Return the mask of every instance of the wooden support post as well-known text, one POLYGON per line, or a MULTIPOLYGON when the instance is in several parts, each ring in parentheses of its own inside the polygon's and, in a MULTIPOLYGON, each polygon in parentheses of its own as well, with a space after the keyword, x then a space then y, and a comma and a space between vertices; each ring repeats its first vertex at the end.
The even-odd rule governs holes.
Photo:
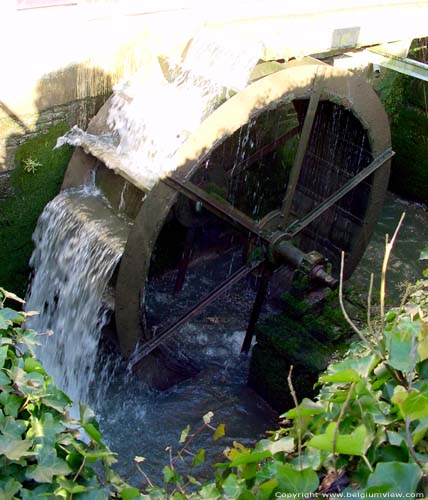
POLYGON ((284 223, 286 223, 290 213, 295 192, 303 163, 304 158, 309 141, 319 101, 323 87, 324 77, 315 75, 312 94, 311 95, 297 151, 292 168, 282 209, 282 213, 284 218, 284 223))

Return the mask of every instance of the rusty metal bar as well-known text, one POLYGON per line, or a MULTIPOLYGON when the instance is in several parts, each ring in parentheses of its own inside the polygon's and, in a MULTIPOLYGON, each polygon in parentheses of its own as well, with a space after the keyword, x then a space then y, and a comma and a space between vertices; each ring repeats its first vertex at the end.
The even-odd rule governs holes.
POLYGON ((239 229, 243 229, 250 232, 269 244, 269 240, 263 231, 256 222, 245 214, 225 201, 224 203, 210 195, 190 181, 182 181, 172 176, 162 179, 162 181, 172 188, 178 191, 194 201, 200 201, 204 207, 215 215, 232 224, 239 229))
POLYGON ((266 262, 263 268, 263 272, 261 277, 254 304, 252 310, 245 337, 241 348, 241 352, 248 352, 251 346, 251 343, 256 329, 256 325, 260 315, 265 298, 268 288, 269 282, 271 278, 273 270, 271 265, 266 262))
POLYGON ((282 209, 282 213, 284 217, 284 222, 286 223, 290 213, 295 191, 297 186, 306 151, 309 141, 315 118, 318 105, 323 87, 324 78, 315 76, 314 80, 313 91, 311 95, 303 126, 297 151, 292 168, 282 209))
POLYGON ((390 147, 378 156, 366 167, 347 182, 338 190, 306 215, 286 228, 284 232, 291 238, 295 237, 299 233, 343 197, 353 189, 360 183, 379 168, 395 154, 390 147))
POLYGON ((129 361, 129 366, 133 369, 150 353, 164 342, 183 325, 206 308, 209 305, 216 300, 219 296, 248 275, 265 261, 257 261, 252 264, 243 266, 220 284, 199 302, 184 314, 175 322, 164 330, 158 335, 137 349, 137 350, 131 357, 129 361))

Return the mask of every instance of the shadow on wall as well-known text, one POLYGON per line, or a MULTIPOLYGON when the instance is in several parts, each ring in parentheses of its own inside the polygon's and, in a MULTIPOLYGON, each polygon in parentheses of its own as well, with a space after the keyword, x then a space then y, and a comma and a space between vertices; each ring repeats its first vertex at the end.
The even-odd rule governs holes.
POLYGON ((85 128, 88 123, 105 101, 111 91, 111 77, 99 68, 87 68, 83 66, 77 66, 49 74, 41 79, 37 88, 35 101, 37 112, 34 125, 30 126, 19 116, 9 109, 5 103, 0 101, 0 108, 9 126, 9 134, 5 139, 6 147, 6 171, 0 174, 0 286, 21 295, 25 293, 29 275, 28 263, 33 249, 32 236, 38 218, 46 204, 59 192, 65 170, 74 149, 68 145, 53 151, 57 138, 64 134, 74 123, 85 128))

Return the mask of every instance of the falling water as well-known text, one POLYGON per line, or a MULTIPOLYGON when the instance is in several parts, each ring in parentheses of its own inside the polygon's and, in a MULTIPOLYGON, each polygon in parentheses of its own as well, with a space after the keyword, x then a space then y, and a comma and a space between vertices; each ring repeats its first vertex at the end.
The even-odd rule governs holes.
POLYGON ((55 381, 75 401, 81 400, 86 401, 93 382, 100 331, 109 317, 109 309, 103 298, 107 284, 122 253, 126 239, 126 226, 113 214, 94 190, 87 189, 71 192, 63 192, 47 205, 39 220, 34 236, 35 249, 30 262, 35 273, 27 303, 27 309, 40 311, 40 315, 31 320, 31 327, 40 332, 54 333, 44 337, 38 354, 48 372, 54 376, 55 381))
POLYGON ((225 99, 238 90, 246 86, 252 70, 261 56, 262 44, 231 38, 231 33, 224 32, 219 36, 203 30, 192 39, 184 60, 179 62, 169 61, 169 76, 165 77, 160 68, 155 72, 152 67, 146 73, 143 68, 129 80, 122 82, 115 87, 107 120, 110 131, 102 135, 91 135, 75 127, 59 141, 58 146, 65 142, 80 146, 103 161, 111 169, 125 173, 147 189, 151 189, 159 179, 175 169, 174 155, 182 144, 209 114, 225 99))

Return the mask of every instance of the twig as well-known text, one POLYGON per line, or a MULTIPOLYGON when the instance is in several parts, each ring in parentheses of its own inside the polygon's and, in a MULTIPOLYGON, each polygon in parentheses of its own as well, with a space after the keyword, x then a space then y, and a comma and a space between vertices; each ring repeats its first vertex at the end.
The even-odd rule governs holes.
POLYGON ((301 471, 302 469, 302 431, 303 423, 301 414, 297 397, 294 387, 292 383, 292 376, 293 366, 291 364, 287 380, 289 388, 291 394, 296 408, 298 425, 297 431, 298 441, 298 451, 299 465, 301 471))
POLYGON ((337 469, 336 456, 336 448, 337 440, 339 433, 339 427, 349 403, 355 386, 355 382, 352 382, 346 399, 342 407, 337 420, 333 438, 332 448, 333 460, 333 464, 336 475, 338 473, 337 469))
POLYGON ((341 259, 340 277, 339 286, 339 301, 343 315, 344 315, 345 319, 354 331, 363 342, 367 344, 368 343, 366 339, 358 328, 351 319, 348 314, 344 306, 343 297, 343 284, 344 262, 344 253, 342 250, 341 259))
POLYGON ((367 301, 367 323, 370 334, 377 340, 374 329, 373 328, 371 320, 371 309, 372 295, 373 287, 374 275, 372 272, 370 275, 370 281, 368 294, 367 301))
POLYGON ((136 466, 139 471, 143 476, 147 482, 149 486, 153 488, 154 486, 149 477, 148 476, 139 465, 140 464, 136 463, 136 466))
POLYGON ((383 258, 381 277, 380 297, 381 317, 381 332, 384 333, 385 319, 385 304, 386 282, 386 274, 389 261, 392 250, 400 228, 405 216, 405 212, 403 212, 390 242, 388 240, 388 235, 386 235, 385 249, 384 260, 383 258))

